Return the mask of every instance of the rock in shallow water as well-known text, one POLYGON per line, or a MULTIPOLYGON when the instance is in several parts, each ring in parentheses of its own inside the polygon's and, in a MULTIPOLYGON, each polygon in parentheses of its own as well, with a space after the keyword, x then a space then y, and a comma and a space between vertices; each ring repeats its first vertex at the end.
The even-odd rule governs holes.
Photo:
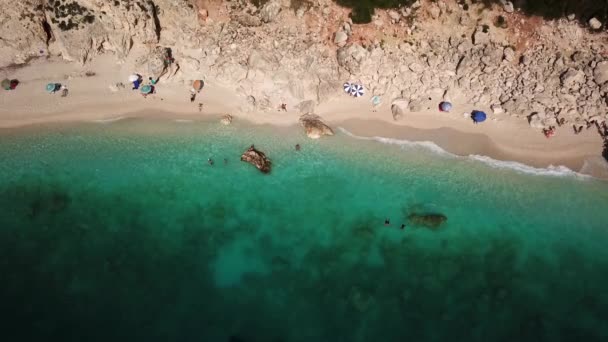
POLYGON ((269 173, 271 170, 271 162, 269 158, 267 158, 265 154, 254 147, 254 145, 251 145, 248 150, 243 153, 241 157, 241 161, 247 162, 253 165, 257 168, 263 173, 269 173))
POLYGON ((318 139, 325 135, 332 136, 334 133, 332 129, 327 125, 323 122, 319 116, 310 114, 306 114, 301 116, 300 121, 301 124, 305 129, 307 136, 312 139, 318 139))
POLYGON ((442 214, 414 214, 409 214, 408 218, 409 222, 414 225, 423 226, 428 228, 435 229, 439 228, 443 223, 447 221, 447 217, 442 214))

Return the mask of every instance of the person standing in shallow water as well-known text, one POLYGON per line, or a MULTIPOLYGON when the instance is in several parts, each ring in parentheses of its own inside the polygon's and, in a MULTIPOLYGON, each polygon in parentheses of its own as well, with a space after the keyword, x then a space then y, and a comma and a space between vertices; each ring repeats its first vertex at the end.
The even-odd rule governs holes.
POLYGON ((384 224, 386 225, 384 226, 389 226, 390 224, 390 219, 386 218, 384 224))
POLYGON ((407 226, 404 224, 402 224, 400 228, 401 230, 405 230, 403 229, 407 226))
POLYGON ((213 159, 209 158, 208 159, 208 164, 212 166, 213 166, 214 162, 213 159))
POLYGON ((300 148, 300 144, 296 144, 295 146, 295 150, 298 151, 300 151, 301 147, 300 148))

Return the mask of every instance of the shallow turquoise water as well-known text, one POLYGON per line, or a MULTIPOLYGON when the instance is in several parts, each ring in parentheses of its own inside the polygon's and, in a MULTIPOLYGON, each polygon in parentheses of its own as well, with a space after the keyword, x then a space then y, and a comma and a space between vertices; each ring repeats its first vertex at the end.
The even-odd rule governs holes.
POLYGON ((607 339, 608 297, 608 183, 580 177, 547 177, 494 168, 465 158, 440 156, 418 147, 403 147, 356 140, 342 135, 315 142, 307 141, 299 130, 241 126, 220 127, 214 123, 176 123, 127 120, 106 125, 91 124, 68 127, 29 128, 0 134, 0 300, 6 341, 230 341, 415 341, 598 341, 607 339), (251 142, 269 155, 275 168, 266 176, 238 159, 251 142), (438 231, 412 225, 406 220, 410 213, 443 213, 449 219, 438 231), (297 141, 303 146, 299 153, 292 151, 297 141), (216 159, 213 168, 206 164, 207 157, 216 159), (390 218, 392 226, 384 226, 384 218, 390 218))

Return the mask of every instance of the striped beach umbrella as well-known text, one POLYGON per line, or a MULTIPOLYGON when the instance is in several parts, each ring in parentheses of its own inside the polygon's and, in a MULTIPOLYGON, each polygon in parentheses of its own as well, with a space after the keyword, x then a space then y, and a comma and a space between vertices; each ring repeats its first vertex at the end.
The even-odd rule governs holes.
POLYGON ((356 84, 352 86, 351 95, 356 96, 354 97, 359 97, 364 95, 365 91, 364 87, 361 85, 356 84))
POLYGON ((153 86, 149 85, 145 85, 141 87, 141 93, 144 94, 148 94, 152 93, 153 89, 153 86))
POLYGON ((345 83, 344 83, 343 87, 345 92, 349 94, 351 93, 352 88, 352 84, 348 82, 347 82, 345 83))

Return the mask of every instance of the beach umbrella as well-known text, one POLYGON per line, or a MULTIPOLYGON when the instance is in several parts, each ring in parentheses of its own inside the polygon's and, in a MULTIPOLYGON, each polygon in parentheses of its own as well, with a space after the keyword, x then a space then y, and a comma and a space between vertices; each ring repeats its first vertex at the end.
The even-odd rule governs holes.
POLYGON ((13 90, 18 86, 19 82, 17 79, 12 79, 10 82, 10 89, 13 90))
POLYGON ((482 122, 486 120, 487 116, 485 112, 475 110, 474 112, 473 110, 471 117, 475 123, 482 122))
POLYGON ((48 92, 52 92, 56 91, 57 85, 56 83, 48 83, 46 86, 46 91, 48 92))
POLYGON ((138 81, 141 77, 141 76, 137 74, 133 74, 128 77, 128 81, 132 83, 133 82, 134 82, 138 81))
POLYGON ((205 83, 201 80, 195 80, 192 86, 195 91, 199 92, 203 88, 204 84, 205 83))
POLYGON ((361 85, 355 84, 357 85, 353 85, 351 92, 351 95, 358 97, 363 96, 365 92, 364 87, 361 85))
POLYGON ((343 88, 345 92, 349 94, 351 93, 352 87, 351 83, 347 82, 343 84, 343 88))
POLYGON ((377 106, 381 104, 381 100, 380 96, 373 96, 371 100, 372 104, 375 106, 377 106))
POLYGON ((9 79, 6 79, 2 80, 1 84, 2 88, 4 88, 6 90, 10 90, 11 86, 10 88, 10 83, 11 83, 9 79))
POLYGON ((452 104, 450 102, 444 101, 440 103, 439 107, 440 111, 445 112, 450 112, 452 108, 452 104))
POLYGON ((141 87, 141 93, 144 94, 149 94, 153 92, 153 86, 149 85, 145 85, 141 87))

